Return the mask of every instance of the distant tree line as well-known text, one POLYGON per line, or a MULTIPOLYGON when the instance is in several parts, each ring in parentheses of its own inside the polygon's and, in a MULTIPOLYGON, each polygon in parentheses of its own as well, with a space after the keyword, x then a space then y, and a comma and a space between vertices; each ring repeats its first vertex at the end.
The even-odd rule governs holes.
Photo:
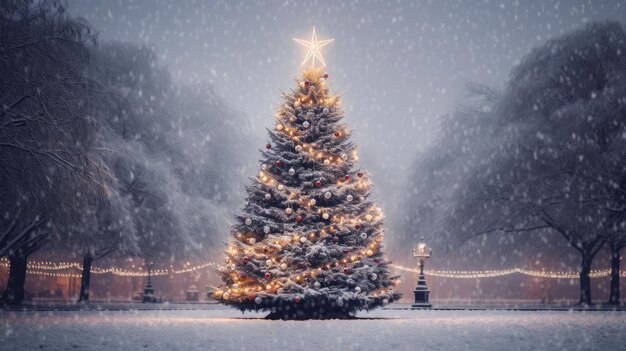
POLYGON ((1 299, 3 304, 19 304, 24 298, 24 286, 28 256, 44 247, 66 254, 68 258, 80 257, 83 262, 80 301, 89 300, 90 267, 94 261, 111 254, 136 256, 163 264, 170 264, 178 259, 208 254, 209 246, 220 239, 219 231, 227 228, 227 211, 234 203, 231 188, 240 175, 243 164, 241 151, 248 128, 241 114, 231 108, 207 85, 200 84, 183 86, 173 83, 167 71, 159 65, 154 50, 148 47, 125 43, 100 43, 95 32, 86 21, 68 16, 62 2, 6 0, 0 6, 0 181, 0 257, 7 256, 10 263, 8 282, 1 299))
POLYGON ((610 253, 611 275, 609 304, 618 304, 620 299, 619 284, 620 254, 626 243, 626 34, 619 22, 591 23, 584 28, 552 40, 530 52, 512 72, 504 91, 500 92, 478 85, 469 85, 469 98, 453 112, 441 119, 439 136, 431 147, 420 155, 414 167, 410 187, 414 190, 408 198, 403 226, 430 233, 444 241, 456 245, 483 235, 500 236, 510 233, 536 234, 548 231, 558 233, 567 244, 579 254, 580 304, 591 304, 590 269, 595 256, 605 246, 610 253))

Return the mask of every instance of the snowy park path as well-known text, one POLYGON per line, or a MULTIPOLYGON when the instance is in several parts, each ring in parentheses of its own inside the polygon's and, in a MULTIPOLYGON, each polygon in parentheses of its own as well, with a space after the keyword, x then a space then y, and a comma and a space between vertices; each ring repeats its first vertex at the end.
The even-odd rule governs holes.
POLYGON ((435 311, 382 310, 358 315, 363 319, 347 321, 265 321, 262 314, 247 313, 243 315, 236 310, 214 309, 210 310, 94 311, 0 311, 0 350, 267 350, 508 350, 626 350, 626 312, 510 311, 435 311))

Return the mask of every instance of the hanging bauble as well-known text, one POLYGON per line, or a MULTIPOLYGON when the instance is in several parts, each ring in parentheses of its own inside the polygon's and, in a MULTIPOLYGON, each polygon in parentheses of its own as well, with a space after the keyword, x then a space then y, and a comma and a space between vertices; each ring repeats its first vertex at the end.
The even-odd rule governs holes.
POLYGON ((301 152, 302 150, 302 146, 298 145, 295 147, 295 151, 297 152, 301 152))
POLYGON ((316 201, 315 199, 311 199, 309 202, 310 207, 311 206, 315 206, 316 205, 316 201))
POLYGON ((341 155, 341 157, 343 160, 347 160, 348 156, 348 155, 344 153, 344 154, 341 155))
POLYGON ((297 303, 300 303, 301 299, 299 296, 296 296, 294 300, 296 304, 297 303))
POLYGON ((355 229, 358 229, 356 230, 360 229, 361 226, 358 224, 356 224, 355 227, 355 229))
POLYGON ((361 292, 361 288, 357 286, 358 287, 354 287, 356 288, 354 289, 357 294, 361 292))
POLYGON ((273 262, 269 259, 267 260, 266 261, 266 266, 270 266, 272 263, 273 262))
POLYGON ((309 80, 305 80, 304 82, 304 86, 307 87, 310 85, 310 81, 309 80))
POLYGON ((249 261, 249 257, 245 256, 244 258, 243 256, 243 263, 248 263, 249 261))
POLYGON ((226 292, 227 293, 223 293, 223 296, 222 294, 223 299, 228 300, 230 296, 230 294, 226 292))
POLYGON ((256 239, 254 238, 250 238, 249 240, 249 244, 254 245, 256 243, 256 239))
POLYGON ((304 243, 308 240, 307 239, 305 236, 301 236, 303 237, 300 237, 299 241, 302 243, 304 243))
POLYGON ((364 240, 366 239, 368 235, 366 235, 368 234, 364 232, 360 234, 360 238, 364 240))
POLYGON ((322 77, 322 78, 319 79, 319 81, 322 85, 326 83, 326 79, 322 77))
POLYGON ((387 306, 389 302, 388 299, 383 299, 382 301, 382 305, 385 306, 387 306))
POLYGON ((280 184, 278 184, 277 189, 281 191, 284 189, 284 185, 280 184))
POLYGON ((327 166, 330 165, 330 161, 329 159, 325 159, 323 162, 323 164, 327 166))
POLYGON ((295 169, 291 168, 288 170, 288 174, 291 176, 295 175, 295 171, 296 173, 295 169))
POLYGON ((347 194, 346 200, 349 202, 353 201, 353 195, 349 194, 348 196, 347 194))
POLYGON ((265 273, 264 277, 266 278, 264 279, 270 279, 271 276, 270 273, 265 273))
POLYGON ((276 128, 278 131, 282 131, 284 127, 282 124, 277 124, 276 128))
POLYGON ((324 108, 323 111, 324 114, 328 114, 329 113, 329 109, 328 108, 324 108))
POLYGON ((252 224, 252 220, 250 218, 246 218, 248 219, 245 219, 245 223, 246 225, 250 225, 252 224))
POLYGON ((333 241, 336 242, 340 241, 339 240, 339 239, 336 235, 334 238, 333 236, 333 241))
POLYGON ((269 143, 266 144, 266 149, 271 149, 271 144, 269 143))
POLYGON ((302 217, 303 216, 300 215, 296 216, 296 220, 297 222, 301 222, 302 221, 302 217))
POLYGON ((262 302, 262 298, 260 297, 256 297, 254 301, 255 301, 256 304, 261 304, 262 302))
POLYGON ((360 196, 359 199, 360 202, 364 202, 365 200, 366 199, 362 196, 360 196))
POLYGON ((313 283, 315 289, 319 289, 321 286, 321 284, 320 283, 316 281, 314 284, 313 283))
POLYGON ((271 194, 267 193, 264 195, 264 197, 266 200, 270 200, 271 198, 271 194))
POLYGON ((270 227, 268 226, 264 226, 263 229, 264 233, 267 234, 270 232, 270 227))
POLYGON ((373 218, 374 217, 370 214, 368 214, 365 216, 366 220, 371 221, 373 218))
POLYGON ((266 170, 267 169, 267 165, 266 164, 262 164, 261 167, 262 170, 266 170))
POLYGON ((305 128, 309 128, 310 127, 310 123, 308 121, 304 121, 303 123, 303 127, 305 128))
POLYGON ((322 76, 322 78, 326 79, 330 76, 329 75, 328 73, 324 73, 322 76))
POLYGON ((364 265, 363 268, 368 269, 369 267, 369 265, 364 265))
POLYGON ((371 250, 367 250, 366 253, 367 256, 372 256, 374 252, 371 250))
POLYGON ((342 134, 338 131, 334 133, 335 137, 339 138, 341 135, 342 134))
POLYGON ((370 278, 372 281, 378 280, 377 279, 378 277, 376 273, 373 273, 370 278))
POLYGON ((323 213, 322 218, 325 220, 329 219, 329 214, 327 213, 323 213))
POLYGON ((339 307, 343 307, 344 303, 344 301, 340 299, 338 301, 337 299, 336 305, 339 307))
POLYGON ((357 173, 358 177, 363 177, 364 174, 361 172, 359 172, 357 173))
POLYGON ((345 181, 351 180, 350 179, 350 177, 351 176, 347 175, 344 177, 345 181))
POLYGON ((283 270, 287 269, 287 265, 286 263, 282 263, 280 266, 281 269, 283 270))
POLYGON ((285 210, 286 214, 290 215, 290 214, 294 213, 293 212, 292 208, 286 208, 285 210))
POLYGON ((349 269, 348 268, 344 268, 343 271, 344 274, 348 274, 349 273, 349 269))
POLYGON ((328 200, 329 199, 332 197, 332 194, 328 191, 324 193, 324 198, 328 200))
POLYGON ((250 300, 254 300, 254 294, 253 296, 252 294, 248 296, 249 301, 250 300))
POLYGON ((276 163, 276 166, 280 167, 282 163, 281 162, 279 159, 278 161, 276 161, 275 165, 276 163))
POLYGON ((349 250, 343 250, 343 255, 347 255, 349 252, 349 250))
POLYGON ((315 184, 316 187, 321 187, 322 183, 321 185, 321 181, 316 181, 315 184))

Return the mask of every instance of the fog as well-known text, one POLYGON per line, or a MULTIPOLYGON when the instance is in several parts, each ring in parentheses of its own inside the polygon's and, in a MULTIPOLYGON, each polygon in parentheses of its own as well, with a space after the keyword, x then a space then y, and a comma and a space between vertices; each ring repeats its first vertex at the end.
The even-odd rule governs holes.
MULTIPOLYGON (((362 167, 372 173, 375 198, 385 210, 391 232, 387 240, 393 240, 393 230, 403 230, 395 225, 402 213, 398 195, 405 192, 409 170, 416 156, 434 137, 438 117, 450 112, 465 94, 465 84, 475 82, 498 88, 503 86, 512 68, 534 47, 553 37, 580 27, 589 21, 626 18, 626 8, 621 1, 525 1, 521 2, 465 1, 444 1, 389 2, 385 1, 225 2, 115 1, 69 1, 69 11, 88 20, 98 32, 100 40, 117 40, 152 44, 157 51, 160 62, 169 68, 175 80, 181 82, 207 82, 250 121, 252 135, 247 147, 251 154, 264 145, 266 136, 264 128, 272 125, 281 90, 289 90, 305 52, 291 38, 309 38, 311 27, 315 26, 320 39, 335 38, 334 42, 323 50, 332 89, 342 93, 347 122, 354 129, 353 138, 359 147, 362 167)), ((247 173, 252 175, 258 164, 252 162, 247 173)))

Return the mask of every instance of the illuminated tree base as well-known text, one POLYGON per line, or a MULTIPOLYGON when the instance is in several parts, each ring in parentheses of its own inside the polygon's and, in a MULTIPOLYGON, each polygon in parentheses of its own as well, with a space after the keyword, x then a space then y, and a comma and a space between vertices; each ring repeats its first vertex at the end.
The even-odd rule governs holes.
POLYGON ((383 306, 400 298, 400 294, 396 293, 386 295, 382 295, 374 297, 361 295, 357 297, 339 299, 326 296, 308 296, 297 301, 291 294, 288 298, 282 298, 274 296, 266 296, 262 298, 261 303, 248 299, 237 301, 222 301, 243 311, 270 311, 270 314, 265 317, 265 319, 272 320, 297 320, 320 319, 354 319, 357 311, 362 310, 371 310, 383 306))
POLYGON ((288 311, 277 312, 273 312, 267 315, 264 319, 271 320, 305 320, 316 319, 320 320, 333 319, 355 319, 356 317, 348 311, 341 310, 337 311, 331 311, 320 308, 316 310, 310 310, 300 309, 288 311))

